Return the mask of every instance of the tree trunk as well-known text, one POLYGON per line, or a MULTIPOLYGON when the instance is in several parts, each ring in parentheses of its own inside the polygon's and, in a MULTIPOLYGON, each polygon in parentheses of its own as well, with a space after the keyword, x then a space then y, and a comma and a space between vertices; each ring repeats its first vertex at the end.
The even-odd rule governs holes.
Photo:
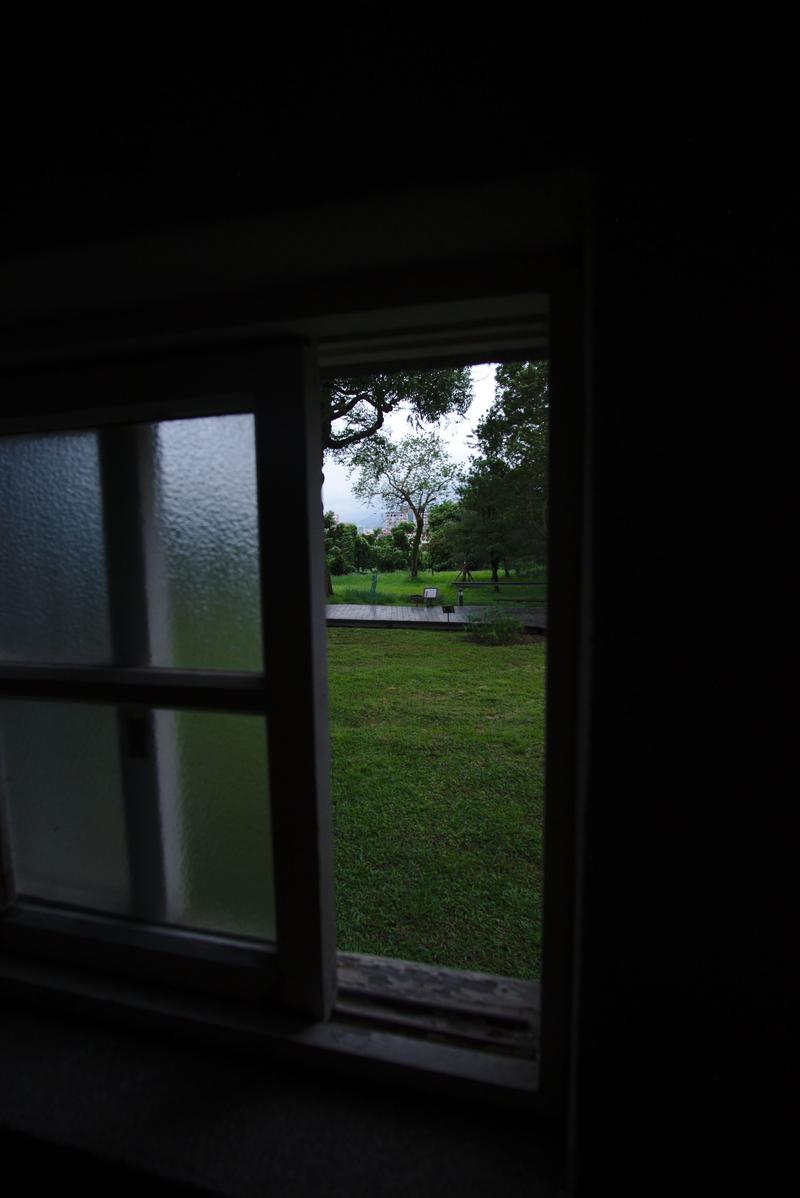
POLYGON ((504 578, 510 578, 510 572, 508 566, 508 560, 503 558, 504 578))
POLYGON ((499 581, 498 577, 498 573, 499 559, 495 558, 491 558, 491 568, 492 572, 491 579, 495 583, 499 581))

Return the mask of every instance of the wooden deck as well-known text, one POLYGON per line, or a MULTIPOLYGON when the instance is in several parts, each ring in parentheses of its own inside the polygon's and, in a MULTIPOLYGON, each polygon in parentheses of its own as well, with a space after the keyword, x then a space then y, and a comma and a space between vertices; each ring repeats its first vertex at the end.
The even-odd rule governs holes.
MULTIPOLYGON (((333 627, 368 627, 448 630, 463 629, 469 618, 469 613, 494 609, 476 605, 456 607, 454 612, 448 616, 440 607, 336 604, 327 606, 327 625, 333 627)), ((511 614, 523 620, 526 631, 547 632, 547 613, 545 608, 507 611, 504 607, 504 614, 511 614)))

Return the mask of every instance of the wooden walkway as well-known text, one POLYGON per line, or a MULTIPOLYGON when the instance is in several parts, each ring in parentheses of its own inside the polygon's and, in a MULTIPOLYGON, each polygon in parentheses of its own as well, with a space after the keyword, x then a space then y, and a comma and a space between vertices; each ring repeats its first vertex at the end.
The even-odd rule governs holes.
MULTIPOLYGON (((448 616, 440 607, 336 604, 327 606, 327 625, 333 627, 367 627, 448 630, 463 629, 469 618, 469 613, 496 609, 477 605, 456 607, 454 612, 448 616)), ((507 611, 504 607, 504 614, 510 614, 522 619, 526 630, 547 632, 547 613, 545 608, 507 611)))

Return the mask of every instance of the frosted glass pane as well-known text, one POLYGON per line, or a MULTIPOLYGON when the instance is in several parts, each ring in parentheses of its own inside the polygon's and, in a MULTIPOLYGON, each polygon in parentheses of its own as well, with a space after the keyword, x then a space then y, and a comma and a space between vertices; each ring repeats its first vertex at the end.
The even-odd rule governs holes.
POLYGON ((151 565, 150 569, 153 663, 162 666, 262 670, 254 428, 250 414, 166 422, 152 427, 155 444, 155 518, 150 543, 151 565))
MULTIPOLYGON (((158 863, 129 852, 128 833, 137 803, 153 801, 136 787, 143 777, 139 760, 126 771, 130 812, 126 812, 123 769, 117 712, 113 707, 8 700, 0 702, 0 798, 4 808, 15 888, 20 895, 135 918, 134 896, 158 873, 158 863)), ((275 936, 273 879, 265 723, 261 717, 191 712, 154 712, 158 818, 161 830, 161 854, 155 841, 152 857, 162 856, 167 905, 158 921, 184 927, 270 940, 275 936)))
POLYGON ((205 712, 156 712, 157 747, 167 879, 169 923, 273 940, 275 935, 272 856, 267 779, 266 729, 260 717, 206 713, 205 712))
POLYGON ((131 905, 122 786, 119 765, 116 715, 113 708, 11 700, 0 702, 0 790, 5 803, 14 878, 19 894, 119 914, 128 913, 131 905))
POLYGON ((111 654, 97 442, 95 433, 0 438, 0 660, 108 662, 111 654))

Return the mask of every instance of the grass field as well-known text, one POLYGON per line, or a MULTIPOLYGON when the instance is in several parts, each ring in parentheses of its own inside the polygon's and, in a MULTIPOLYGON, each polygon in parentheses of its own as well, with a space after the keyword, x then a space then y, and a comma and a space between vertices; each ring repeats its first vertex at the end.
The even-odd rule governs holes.
MULTIPOLYGON (((458 572, 453 570, 444 572, 420 572, 417 580, 411 580, 407 571, 379 574, 376 597, 371 595, 371 573, 334 576, 332 580, 334 595, 326 600, 329 604, 352 603, 407 604, 411 594, 420 595, 425 587, 436 586, 439 591, 439 603, 457 604, 457 584, 453 583, 458 572)), ((523 579, 513 574, 512 581, 531 581, 531 587, 514 586, 500 589, 499 594, 491 587, 467 588, 464 593, 464 605, 500 604, 510 607, 533 604, 540 606, 546 602, 545 572, 543 567, 540 573, 528 575, 523 579)), ((491 571, 473 571, 474 581, 487 581, 491 579, 491 571)), ((500 582, 504 581, 501 571, 500 582)))
POLYGON ((330 629, 328 635, 336 865, 338 948, 528 978, 539 974, 542 871, 545 643, 537 638, 512 646, 478 646, 459 634, 404 630, 330 629))

